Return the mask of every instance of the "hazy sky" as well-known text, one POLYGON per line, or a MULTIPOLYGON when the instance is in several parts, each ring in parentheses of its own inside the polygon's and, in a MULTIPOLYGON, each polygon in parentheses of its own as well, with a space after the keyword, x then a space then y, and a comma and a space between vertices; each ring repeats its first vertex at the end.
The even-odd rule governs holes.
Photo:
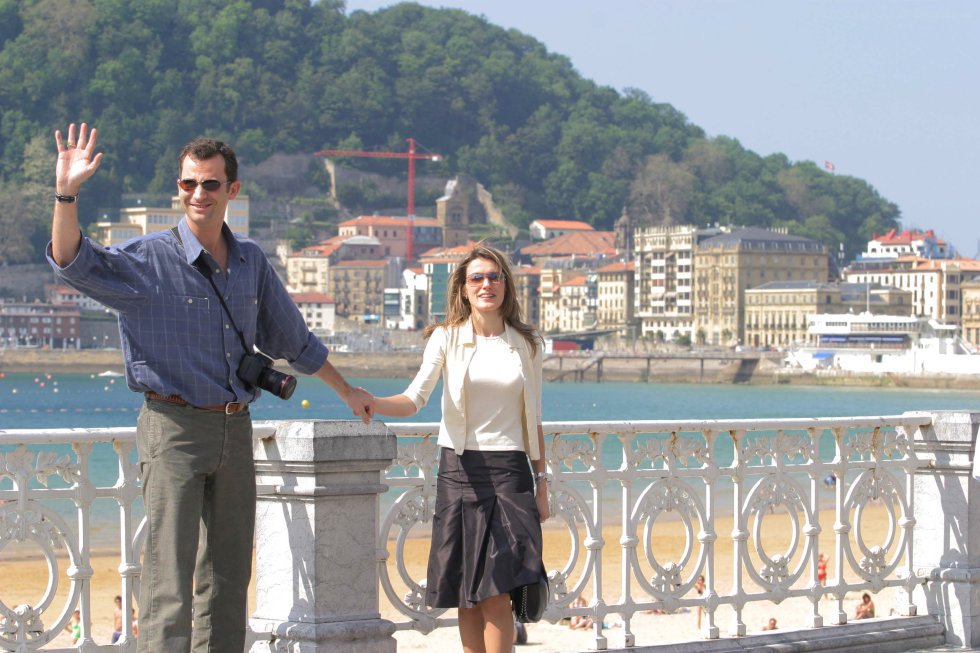
MULTIPOLYGON (((762 156, 781 151, 794 161, 832 162, 838 174, 860 177, 901 208, 903 228, 935 229, 937 236, 952 243, 962 255, 974 257, 980 247, 980 211, 977 207, 980 185, 980 2, 967 0, 495 0, 421 1, 428 6, 461 8, 506 28, 515 28, 543 42, 549 50, 567 56, 584 77, 619 90, 629 87, 642 89, 658 102, 669 103, 712 136, 726 134, 762 156)), ((347 0, 348 11, 373 10, 396 3, 389 0, 347 0)))

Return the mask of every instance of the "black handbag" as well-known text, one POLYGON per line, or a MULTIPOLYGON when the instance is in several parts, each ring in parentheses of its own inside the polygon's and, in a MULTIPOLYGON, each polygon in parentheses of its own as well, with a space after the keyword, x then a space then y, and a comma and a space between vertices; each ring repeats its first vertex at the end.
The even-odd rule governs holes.
POLYGON ((540 621, 548 604, 550 596, 550 588, 547 575, 543 567, 536 583, 515 588, 510 593, 514 615, 518 622, 525 623, 532 623, 540 621))

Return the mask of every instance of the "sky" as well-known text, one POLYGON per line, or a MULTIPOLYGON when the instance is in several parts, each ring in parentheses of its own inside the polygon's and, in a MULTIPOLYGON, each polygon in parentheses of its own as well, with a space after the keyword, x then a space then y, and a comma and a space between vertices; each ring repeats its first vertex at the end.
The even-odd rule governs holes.
MULTIPOLYGON (((980 188, 980 2, 970 0, 521 0, 420 1, 424 6, 460 8, 505 28, 514 28, 541 41, 549 51, 567 56, 581 76, 621 91, 630 87, 643 90, 656 102, 669 103, 710 136, 728 135, 762 156, 782 152, 792 161, 831 162, 835 174, 860 177, 900 208, 902 228, 930 229, 968 258, 980 254, 980 205, 969 188, 980 188)), ((347 9, 372 11, 397 3, 390 0, 347 0, 347 9)))

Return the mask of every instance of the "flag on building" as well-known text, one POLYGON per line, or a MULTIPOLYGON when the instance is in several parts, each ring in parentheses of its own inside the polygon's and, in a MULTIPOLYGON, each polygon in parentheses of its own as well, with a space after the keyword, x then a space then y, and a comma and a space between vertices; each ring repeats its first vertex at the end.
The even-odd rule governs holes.
POLYGON ((825 161, 824 164, 825 169, 832 172, 836 169, 833 163, 829 161, 825 161))

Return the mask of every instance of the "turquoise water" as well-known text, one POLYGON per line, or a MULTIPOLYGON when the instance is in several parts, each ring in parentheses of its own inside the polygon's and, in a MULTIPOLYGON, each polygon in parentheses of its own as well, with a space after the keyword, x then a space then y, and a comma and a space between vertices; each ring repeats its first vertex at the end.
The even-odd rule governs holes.
MULTIPOLYGON (((980 391, 820 387, 615 383, 546 384, 543 397, 543 412, 545 421, 588 420, 638 420, 799 417, 898 414, 906 411, 956 409, 980 410, 980 391)), ((0 381, 0 429, 29 428, 110 427, 133 426, 143 397, 128 390, 123 379, 108 379, 75 374, 52 375, 6 374, 0 381)), ((316 378, 302 377, 292 400, 283 401, 264 393, 252 408, 253 420, 300 419, 349 419, 351 413, 329 388, 316 378), (302 407, 303 399, 309 402, 309 408, 302 407)), ((403 391, 408 381, 400 379, 351 379, 379 396, 403 391)), ((439 421, 439 388, 428 405, 415 417, 391 421, 439 421)))
MULTIPOLYGON (((576 421, 772 418, 889 415, 918 410, 980 410, 980 391, 820 387, 615 383, 546 384, 543 397, 544 421, 576 421)), ((52 375, 6 374, 0 381, 0 430, 83 427, 133 427, 143 399, 127 389, 123 378, 110 379, 74 374, 52 375)), ((265 393, 251 409, 254 420, 305 419, 352 419, 349 411, 330 389, 316 378, 301 378, 292 400, 282 401, 265 393)), ((96 445, 90 462, 93 481, 101 487, 114 484, 117 472, 116 458, 109 445, 96 445)), ((406 379, 351 379, 378 395, 394 394, 406 388, 406 379)), ((107 524, 109 534, 118 509, 114 501, 102 499, 93 509, 93 521, 107 524)), ((439 421, 439 388, 428 405, 415 417, 390 421, 439 421)), ((620 454, 614 442, 607 442, 602 455, 617 461, 620 454)), ((0 452, 14 447, 0 434, 0 452)), ((833 441, 827 437, 820 449, 833 450, 833 441)), ((68 446, 36 448, 69 452, 68 446)), ((11 489, 10 481, 0 481, 0 489, 11 489)), ((52 486, 59 486, 60 479, 52 479, 52 486)))

